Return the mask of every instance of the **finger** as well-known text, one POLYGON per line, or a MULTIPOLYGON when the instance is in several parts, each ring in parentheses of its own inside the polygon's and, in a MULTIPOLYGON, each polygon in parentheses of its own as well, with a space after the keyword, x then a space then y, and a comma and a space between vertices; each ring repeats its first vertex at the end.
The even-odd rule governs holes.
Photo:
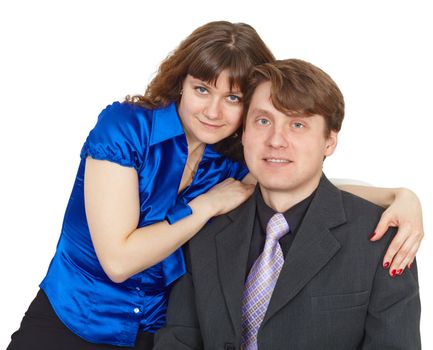
POLYGON ((401 248, 410 235, 409 231, 403 227, 400 227, 391 242, 387 250, 383 259, 383 264, 384 268, 389 268, 394 258, 401 248))
POLYGON ((255 185, 257 184, 257 179, 250 173, 249 173, 242 179, 242 183, 246 184, 250 184, 255 185))
POLYGON ((227 186, 231 184, 236 181, 234 178, 228 178, 214 186, 214 188, 222 188, 227 186))
POLYGON ((403 245, 393 260, 389 269, 391 277, 400 276, 404 271, 406 267, 410 263, 414 260, 415 255, 420 244, 420 242, 410 236, 403 245))
POLYGON ((246 199, 250 197, 254 192, 254 190, 255 186, 251 185, 248 185, 242 184, 242 187, 240 189, 242 195, 243 193, 244 198, 246 199))
POLYGON ((407 266, 408 269, 411 269, 413 264, 414 260, 413 260, 409 262, 407 266))
POLYGON ((388 213, 384 212, 381 217, 374 231, 371 233, 370 238, 371 241, 376 241, 382 238, 383 236, 391 226, 391 218, 386 214, 388 213))
POLYGON ((391 268, 396 270, 396 275, 401 275, 407 267, 410 269, 413 262, 415 258, 415 255, 420 245, 420 241, 418 241, 413 244, 409 249, 408 253, 404 259, 398 263, 396 261, 396 266, 395 268, 391 268))
POLYGON ((256 186, 253 184, 247 184, 241 183, 242 186, 249 191, 253 192, 254 191, 256 186))

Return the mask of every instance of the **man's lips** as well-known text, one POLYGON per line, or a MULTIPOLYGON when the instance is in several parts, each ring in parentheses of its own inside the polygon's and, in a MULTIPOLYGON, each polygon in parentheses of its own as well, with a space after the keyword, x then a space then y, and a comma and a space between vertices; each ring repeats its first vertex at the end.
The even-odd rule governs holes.
POLYGON ((292 162, 292 161, 286 158, 270 157, 265 157, 263 159, 265 166, 272 168, 284 168, 289 166, 292 162))
POLYGON ((262 159, 268 163, 277 164, 287 164, 292 162, 291 160, 284 158, 280 158, 270 157, 268 158, 264 158, 262 159))

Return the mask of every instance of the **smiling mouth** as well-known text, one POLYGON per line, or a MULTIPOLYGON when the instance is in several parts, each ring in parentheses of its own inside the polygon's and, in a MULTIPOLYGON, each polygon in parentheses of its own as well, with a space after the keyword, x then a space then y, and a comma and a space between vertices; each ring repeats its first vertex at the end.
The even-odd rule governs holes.
POLYGON ((216 125, 207 123, 200 120, 199 120, 202 125, 203 125, 207 128, 212 129, 214 130, 222 127, 224 125, 216 125))
POLYGON ((286 159, 274 158, 264 158, 263 160, 269 163, 282 164, 292 163, 291 162, 291 161, 286 159))

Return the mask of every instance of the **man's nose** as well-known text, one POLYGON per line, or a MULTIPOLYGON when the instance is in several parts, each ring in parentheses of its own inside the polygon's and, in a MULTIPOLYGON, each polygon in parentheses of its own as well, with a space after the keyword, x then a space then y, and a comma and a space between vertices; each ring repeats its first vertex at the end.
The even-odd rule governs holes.
POLYGON ((283 128, 276 126, 275 126, 270 130, 270 134, 268 140, 268 145, 274 148, 282 148, 287 147, 288 141, 287 143, 287 138, 283 129, 283 128))

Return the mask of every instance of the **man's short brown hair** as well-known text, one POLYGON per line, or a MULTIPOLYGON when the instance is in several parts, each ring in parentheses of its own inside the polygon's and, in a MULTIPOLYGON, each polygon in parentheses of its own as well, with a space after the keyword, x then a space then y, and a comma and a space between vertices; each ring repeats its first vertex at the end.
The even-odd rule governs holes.
POLYGON ((319 68, 305 61, 297 59, 286 59, 264 64, 255 67, 251 73, 249 90, 244 97, 245 105, 244 122, 246 117, 252 96, 257 86, 264 82, 271 81, 271 99, 275 108, 289 115, 301 114, 306 116, 319 115, 323 116, 325 120, 326 129, 325 131, 327 137, 331 131, 340 131, 344 115, 344 99, 342 94, 338 87, 328 74, 319 68))

